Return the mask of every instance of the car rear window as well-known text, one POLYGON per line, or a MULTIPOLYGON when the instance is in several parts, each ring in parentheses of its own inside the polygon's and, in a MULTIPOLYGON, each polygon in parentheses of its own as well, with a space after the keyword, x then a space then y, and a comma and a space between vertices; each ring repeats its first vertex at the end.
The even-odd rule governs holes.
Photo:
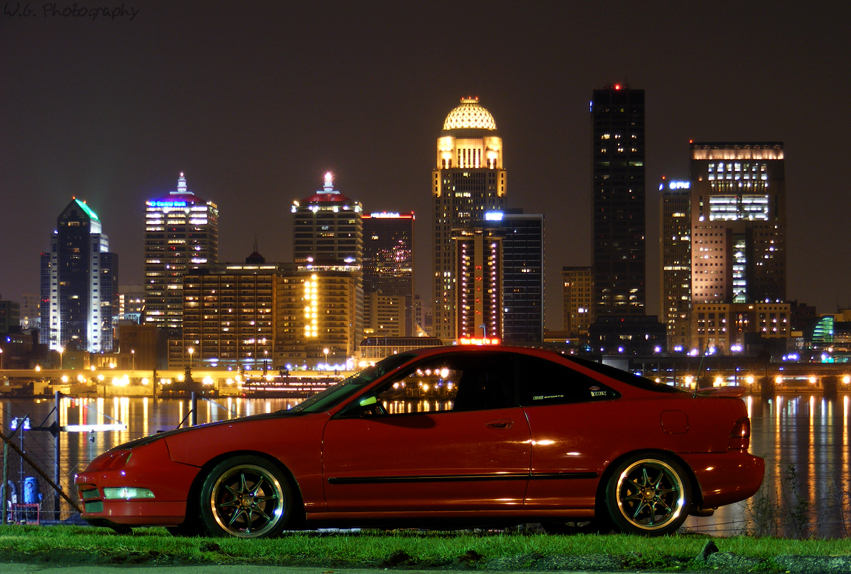
POLYGON ((521 406, 536 406, 603 401, 620 398, 619 393, 591 377, 568 366, 549 360, 532 356, 521 356, 518 372, 519 383, 519 397, 521 406))
POLYGON ((611 366, 572 356, 564 356, 564 358, 577 364, 623 383, 645 390, 656 392, 674 394, 687 392, 671 386, 653 381, 647 378, 636 375, 611 366))

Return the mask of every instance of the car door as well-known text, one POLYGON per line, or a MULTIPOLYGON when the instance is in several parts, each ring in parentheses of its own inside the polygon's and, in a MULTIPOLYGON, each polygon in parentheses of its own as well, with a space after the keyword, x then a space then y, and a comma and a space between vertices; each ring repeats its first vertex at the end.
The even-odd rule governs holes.
POLYGON ((526 414, 530 428, 532 448, 530 480, 525 502, 525 509, 593 508, 600 474, 618 438, 606 429, 618 424, 617 420, 625 415, 617 410, 619 394, 590 376, 571 367, 539 357, 525 356, 520 360, 518 371, 519 401, 526 414))
POLYGON ((522 506, 530 464, 529 429, 522 409, 515 403, 515 359, 511 353, 459 352, 425 359, 388 380, 372 392, 362 397, 326 424, 323 441, 323 472, 327 509, 332 512, 375 511, 422 511, 495 510, 522 506))

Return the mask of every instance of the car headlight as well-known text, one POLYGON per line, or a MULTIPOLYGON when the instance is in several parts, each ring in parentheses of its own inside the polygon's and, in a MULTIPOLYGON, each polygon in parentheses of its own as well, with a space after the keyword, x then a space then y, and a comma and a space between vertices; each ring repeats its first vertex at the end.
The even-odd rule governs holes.
POLYGON ((151 499, 155 497, 152 491, 144 488, 128 487, 112 487, 103 489, 104 500, 127 499, 151 499))

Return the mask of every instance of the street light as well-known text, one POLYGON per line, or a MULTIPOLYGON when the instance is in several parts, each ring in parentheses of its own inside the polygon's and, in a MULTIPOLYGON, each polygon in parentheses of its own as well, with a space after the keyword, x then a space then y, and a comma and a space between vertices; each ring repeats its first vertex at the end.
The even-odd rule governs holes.
POLYGON ((63 366, 64 350, 65 350, 64 347, 60 346, 59 348, 60 358, 60 371, 63 370, 63 366))
POLYGON ((323 351, 324 353, 325 359, 325 363, 326 371, 328 368, 328 358, 329 348, 325 347, 323 351))
POLYGON ((189 355, 189 367, 191 371, 192 365, 192 359, 194 351, 194 349, 193 347, 189 347, 187 351, 189 355))
POLYGON ((131 349, 132 367, 131 371, 135 371, 135 350, 133 349, 131 349))
POLYGON ((4 349, 0 348, 0 370, 4 369, 3 368, 3 350, 4 349))

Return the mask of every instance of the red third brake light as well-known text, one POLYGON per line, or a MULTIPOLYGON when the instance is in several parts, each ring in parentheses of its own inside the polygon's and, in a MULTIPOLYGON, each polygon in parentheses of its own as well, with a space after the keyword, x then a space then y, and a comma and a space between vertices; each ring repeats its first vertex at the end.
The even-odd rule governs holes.
POLYGON ((751 431, 749 417, 742 417, 734 425, 730 435, 728 446, 728 449, 733 450, 747 450, 749 447, 749 442, 751 431))

